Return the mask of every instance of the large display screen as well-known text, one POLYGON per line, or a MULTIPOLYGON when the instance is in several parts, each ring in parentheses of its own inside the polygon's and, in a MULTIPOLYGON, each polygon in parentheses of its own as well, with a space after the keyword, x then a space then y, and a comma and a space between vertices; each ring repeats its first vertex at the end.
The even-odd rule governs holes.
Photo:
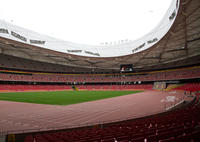
POLYGON ((120 65, 120 72, 133 72, 134 70, 133 69, 133 65, 131 64, 124 64, 120 65))

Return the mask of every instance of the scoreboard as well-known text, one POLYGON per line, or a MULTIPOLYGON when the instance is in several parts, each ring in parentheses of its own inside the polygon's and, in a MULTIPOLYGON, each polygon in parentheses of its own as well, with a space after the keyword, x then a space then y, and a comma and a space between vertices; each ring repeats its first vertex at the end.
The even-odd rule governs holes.
POLYGON ((133 72, 134 70, 133 69, 133 65, 131 64, 124 64, 120 65, 120 72, 133 72))

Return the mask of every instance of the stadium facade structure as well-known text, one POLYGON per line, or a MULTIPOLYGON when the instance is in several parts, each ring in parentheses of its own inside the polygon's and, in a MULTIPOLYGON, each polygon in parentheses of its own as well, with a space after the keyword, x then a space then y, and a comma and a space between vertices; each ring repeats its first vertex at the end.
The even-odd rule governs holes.
MULTIPOLYGON (((171 68, 199 63, 199 13, 198 0, 187 1, 183 0, 182 1, 176 0, 178 1, 172 1, 171 6, 158 26, 148 34, 137 40, 126 43, 122 43, 118 45, 110 45, 98 46, 82 45, 63 41, 36 33, 10 24, 0 20, 0 34, 1 38, 0 51, 1 55, 8 55, 30 60, 63 65, 76 68, 75 70, 77 73, 79 68, 84 68, 86 72, 93 70, 97 72, 103 70, 110 72, 111 70, 118 71, 120 64, 133 64, 134 68, 139 71, 146 70, 156 69, 171 68)), ((63 71, 67 73, 71 71, 63 71)))

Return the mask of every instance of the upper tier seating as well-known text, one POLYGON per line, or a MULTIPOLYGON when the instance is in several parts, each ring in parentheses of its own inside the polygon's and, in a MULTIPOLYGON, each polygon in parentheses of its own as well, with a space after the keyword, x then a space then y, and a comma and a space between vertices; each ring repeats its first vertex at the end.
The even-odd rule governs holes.
POLYGON ((172 80, 189 79, 196 78, 200 78, 200 68, 194 68, 190 69, 186 69, 178 70, 173 70, 158 72, 149 73, 144 75, 137 74, 129 76, 125 76, 115 75, 109 76, 105 74, 104 75, 86 74, 48 74, 32 73, 34 74, 29 73, 29 75, 18 74, 0 73, 0 81, 20 81, 39 82, 67 82, 74 83, 81 82, 79 83, 90 82, 117 82, 121 83, 126 82, 147 81, 157 81, 172 80))

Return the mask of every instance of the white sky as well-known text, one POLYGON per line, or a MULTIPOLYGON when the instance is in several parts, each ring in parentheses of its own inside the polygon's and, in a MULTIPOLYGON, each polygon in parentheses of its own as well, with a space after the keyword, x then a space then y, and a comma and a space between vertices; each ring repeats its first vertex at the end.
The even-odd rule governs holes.
POLYGON ((160 22, 168 8, 172 0, 1 0, 0 5, 0 17, 1 19, 22 27, 44 34, 57 38, 78 43, 97 45, 103 42, 112 42, 125 39, 132 40, 136 39, 148 33, 160 22))

